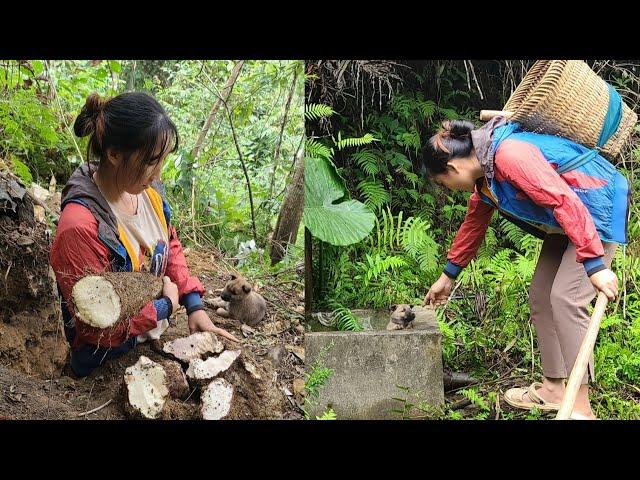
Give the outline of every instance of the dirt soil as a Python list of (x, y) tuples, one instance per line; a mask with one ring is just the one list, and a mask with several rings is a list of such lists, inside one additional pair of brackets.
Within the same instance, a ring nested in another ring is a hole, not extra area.
[[(98, 419), (105, 420), (126, 419), (122, 384), (125, 369), (135, 363), (142, 354), (157, 362), (168, 357), (158, 346), (147, 343), (140, 344), (125, 355), (104, 365), (85, 378), (75, 379), (61, 359), (67, 360), (67, 350), (58, 317), (50, 319), (58, 300), (49, 298), (34, 317), (23, 313), (12, 317), (10, 322), (0, 325), (0, 419)], [(244, 333), (238, 321), (218, 317), (206, 301), (219, 294), (234, 268), (223, 261), (219, 252), (213, 250), (203, 251), (186, 249), (187, 260), (192, 274), (199, 277), (206, 289), (205, 304), (208, 313), (216, 325), (226, 329), (242, 340), (242, 354), (230, 369), (222, 374), (235, 388), (233, 406), (228, 418), (235, 419), (302, 419), (301, 396), (294, 394), (293, 380), (304, 376), (303, 332), (300, 326), (302, 315), (294, 311), (305, 303), (293, 285), (273, 287), (268, 285), (256, 290), (267, 299), (268, 315), (253, 331), (245, 328)], [(197, 419), (199, 415), (199, 388), (193, 388), (186, 401), (170, 400), (163, 410), (162, 419)], [(182, 307), (172, 320), (174, 324), (162, 335), (161, 342), (169, 341), (189, 334), (185, 311)], [(255, 366), (259, 379), (250, 374), (244, 366), (247, 361)], [(227, 349), (237, 349), (238, 345), (221, 338)], [(81, 415), (110, 401), (109, 405), (91, 414)], [(43, 311), (50, 312), (44, 318), (36, 316)]]

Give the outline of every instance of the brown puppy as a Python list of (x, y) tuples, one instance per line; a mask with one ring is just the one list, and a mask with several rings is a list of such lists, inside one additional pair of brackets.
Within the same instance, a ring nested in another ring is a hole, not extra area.
[(220, 302), (216, 298), (214, 302), (218, 308), (216, 313), (223, 317), (230, 317), (252, 326), (257, 325), (266, 316), (266, 303), (263, 297), (257, 293), (252, 291), (251, 285), (240, 275), (231, 275), (230, 280), (226, 285), (220, 296)]
[(412, 306), (405, 304), (401, 304), (396, 306), (391, 315), (391, 318), (386, 328), (388, 330), (398, 330), (408, 328), (412, 328), (412, 323), (415, 318), (415, 314), (412, 309)]

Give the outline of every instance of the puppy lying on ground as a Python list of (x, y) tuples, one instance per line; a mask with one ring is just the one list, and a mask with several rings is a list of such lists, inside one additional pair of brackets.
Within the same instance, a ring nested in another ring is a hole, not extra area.
[(244, 277), (235, 274), (230, 276), (230, 280), (226, 285), (220, 296), (215, 298), (212, 303), (217, 307), (216, 314), (223, 317), (230, 317), (253, 327), (263, 320), (266, 314), (266, 303), (263, 297), (252, 290), (252, 286), (248, 283)]
[(391, 315), (391, 318), (385, 330), (397, 330), (409, 328), (413, 327), (412, 323), (415, 318), (415, 314), (412, 309), (412, 306), (405, 304), (401, 304), (396, 306)]

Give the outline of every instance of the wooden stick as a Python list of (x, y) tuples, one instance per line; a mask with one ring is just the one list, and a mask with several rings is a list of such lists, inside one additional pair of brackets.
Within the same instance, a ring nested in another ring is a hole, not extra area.
[(480, 120), (485, 121), (487, 121), (497, 116), (503, 116), (507, 118), (510, 118), (513, 114), (514, 113), (510, 111), (490, 110), (481, 110), (480, 113)]
[(104, 408), (113, 402), (113, 398), (102, 405), (91, 410), (86, 412), (81, 413), (77, 415), (79, 417), (86, 416), (92, 413), (94, 413)]
[(590, 357), (596, 341), (603, 315), (607, 305), (608, 299), (604, 293), (600, 292), (592, 315), (590, 324), (584, 338), (577, 357), (571, 372), (560, 408), (555, 419), (569, 419), (572, 413), (576, 397), (589, 362)]

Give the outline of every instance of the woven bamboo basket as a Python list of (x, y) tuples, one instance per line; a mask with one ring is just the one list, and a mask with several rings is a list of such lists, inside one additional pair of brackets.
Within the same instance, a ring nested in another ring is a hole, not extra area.
[[(607, 85), (585, 62), (576, 60), (539, 60), (531, 67), (504, 107), (503, 111), (513, 112), (509, 119), (519, 122), (525, 130), (562, 136), (591, 148), (596, 148), (608, 108), (609, 94)], [(637, 115), (623, 102), (623, 112), (619, 127), (603, 147), (601, 153), (610, 160), (619, 155), (624, 145), (630, 138), (637, 121)]]

